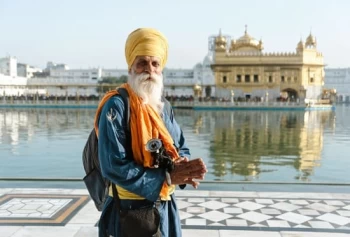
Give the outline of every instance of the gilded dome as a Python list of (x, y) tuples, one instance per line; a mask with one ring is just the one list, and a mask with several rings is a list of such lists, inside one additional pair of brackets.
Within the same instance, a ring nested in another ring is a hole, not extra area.
[(257, 40), (253, 37), (248, 34), (247, 31), (247, 25), (246, 28), (243, 36), (242, 36), (236, 40), (232, 40), (231, 43), (231, 51), (239, 50), (241, 48), (247, 49), (248, 48), (261, 51), (263, 48), (263, 44), (262, 40)]
[(220, 28), (219, 34), (216, 38), (215, 36), (215, 49), (216, 51), (220, 51), (222, 52), (226, 51), (226, 38), (222, 35), (221, 30)]
[(259, 45), (259, 41), (252, 37), (246, 32), (248, 31), (245, 31), (245, 34), (236, 41), (236, 44), (239, 45), (248, 45), (255, 46)]
[(311, 33), (310, 31), (310, 33), (306, 40), (305, 46), (308, 48), (316, 48), (317, 42), (316, 43), (316, 39)]
[(314, 44), (316, 41), (315, 37), (311, 34), (311, 31), (310, 33), (306, 40), (306, 43), (310, 44)]
[(221, 30), (220, 28), (219, 35), (215, 38), (215, 42), (218, 43), (226, 43), (226, 38), (222, 35)]
[(297, 45), (297, 49), (296, 47), (297, 52), (302, 52), (304, 50), (305, 46), (305, 45), (302, 39), (301, 38)]
[(301, 49), (304, 48), (304, 43), (302, 39), (301, 39), (298, 44), (297, 47), (297, 48)]

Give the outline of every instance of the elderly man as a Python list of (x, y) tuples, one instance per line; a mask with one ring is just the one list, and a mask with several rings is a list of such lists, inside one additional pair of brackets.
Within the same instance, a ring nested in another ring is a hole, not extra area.
[[(187, 183), (197, 188), (198, 180), (202, 180), (207, 170), (202, 158), (190, 160), (190, 152), (186, 145), (183, 133), (176, 121), (173, 113), (166, 110), (162, 99), (163, 87), (162, 70), (166, 63), (168, 55), (168, 44), (164, 35), (155, 29), (141, 28), (132, 32), (126, 41), (125, 54), (129, 72), (129, 78), (127, 83), (120, 86), (128, 91), (130, 108), (130, 121), (125, 121), (126, 108), (120, 95), (115, 95), (100, 103), (96, 116), (99, 144), (99, 156), (102, 174), (113, 183), (110, 189), (110, 195), (105, 204), (99, 223), (99, 236), (133, 236), (127, 226), (131, 224), (135, 231), (142, 226), (135, 223), (121, 223), (123, 219), (120, 210), (142, 210), (146, 207), (154, 205), (158, 211), (160, 220), (157, 233), (151, 236), (174, 237), (181, 237), (181, 225), (174, 194), (176, 184), (183, 188)], [(154, 166), (152, 156), (146, 145), (150, 139), (160, 139), (171, 162), (172, 169), (168, 170), (163, 167)], [(119, 199), (112, 196), (118, 195)], [(148, 237), (143, 234), (139, 236)]]

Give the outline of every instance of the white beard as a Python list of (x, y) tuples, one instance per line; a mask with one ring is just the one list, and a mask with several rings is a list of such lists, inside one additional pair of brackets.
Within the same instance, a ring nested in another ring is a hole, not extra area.
[(162, 112), (164, 105), (165, 104), (161, 101), (161, 97), (163, 92), (163, 77), (161, 73), (161, 75), (144, 73), (138, 74), (131, 72), (128, 79), (128, 83), (130, 86), (139, 97), (143, 100), (143, 104), (148, 104), (154, 108), (159, 114)]

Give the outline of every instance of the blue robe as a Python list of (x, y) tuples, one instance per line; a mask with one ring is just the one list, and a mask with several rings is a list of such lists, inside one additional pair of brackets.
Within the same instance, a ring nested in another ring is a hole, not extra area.
[[(109, 99), (103, 107), (99, 121), (98, 152), (102, 175), (113, 183), (118, 185), (127, 190), (145, 198), (147, 200), (121, 200), (121, 209), (142, 207), (156, 201), (159, 197), (160, 192), (165, 179), (165, 170), (160, 168), (156, 169), (152, 168), (146, 168), (135, 163), (133, 159), (128, 124), (125, 118), (125, 108), (124, 103), (121, 97), (118, 95)], [(174, 194), (173, 194), (170, 201), (162, 201), (158, 209), (161, 217), (160, 224), (160, 230), (163, 237), (181, 237), (181, 225)], [(109, 197), (104, 206), (99, 223), (99, 236), (102, 237), (111, 235), (116, 237), (120, 235), (119, 217), (113, 197)], [(165, 108), (161, 115), (166, 127), (173, 139), (175, 145), (179, 150), (179, 155), (190, 158), (190, 153), (185, 143), (185, 139), (182, 131), (176, 121), (172, 109), (170, 115)]]

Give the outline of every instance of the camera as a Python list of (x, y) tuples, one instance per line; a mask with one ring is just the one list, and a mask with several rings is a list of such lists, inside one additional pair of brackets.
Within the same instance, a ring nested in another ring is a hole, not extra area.
[(164, 147), (161, 139), (152, 139), (147, 142), (146, 146), (146, 150), (150, 152), (152, 156), (153, 160), (153, 167), (156, 168), (164, 168), (169, 174), (174, 168), (174, 163), (172, 159), (167, 153)]

